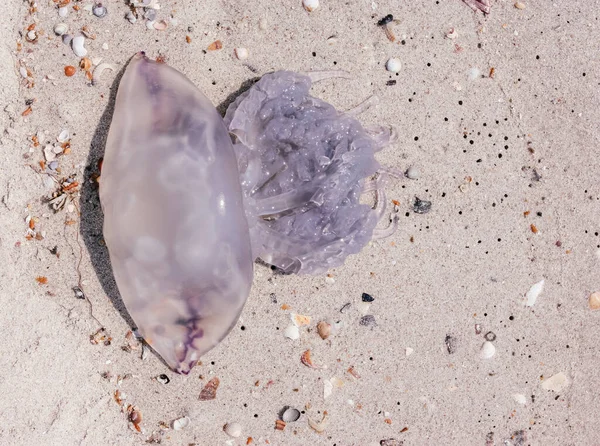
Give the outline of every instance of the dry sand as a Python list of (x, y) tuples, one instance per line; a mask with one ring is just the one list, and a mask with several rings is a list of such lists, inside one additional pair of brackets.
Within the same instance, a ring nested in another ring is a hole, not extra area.
[[(526, 9), (516, 9), (511, 1), (493, 0), (490, 16), (474, 13), (459, 0), (403, 2), (360, 0), (345, 1), (321, 0), (321, 8), (309, 15), (299, 1), (163, 0), (159, 18), (178, 20), (165, 31), (151, 31), (141, 22), (129, 24), (124, 0), (106, 1), (110, 13), (100, 20), (82, 9), (90, 0), (70, 4), (69, 18), (60, 19), (52, 0), (38, 0), (37, 12), (30, 15), (26, 1), (4, 0), (0, 34), (0, 121), (2, 165), (0, 172), (0, 309), (0, 445), (140, 445), (153, 434), (167, 445), (269, 444), (274, 445), (600, 445), (598, 332), (600, 313), (587, 307), (590, 293), (600, 289), (599, 74), (599, 1), (537, 2), (524, 0)], [(238, 326), (188, 377), (174, 375), (152, 352), (142, 361), (139, 350), (123, 351), (129, 326), (118, 297), (102, 243), (100, 210), (96, 191), (89, 180), (102, 153), (117, 76), (133, 53), (143, 49), (185, 73), (216, 104), (221, 104), (247, 80), (273, 70), (346, 69), (355, 79), (323, 82), (312, 91), (343, 110), (376, 93), (382, 103), (360, 117), (365, 124), (388, 123), (399, 128), (400, 141), (377, 156), (383, 164), (401, 169), (418, 165), (421, 178), (393, 181), (387, 196), (400, 202), (400, 227), (393, 237), (372, 243), (327, 277), (279, 276), (257, 265), (253, 290)], [(71, 152), (59, 158), (62, 175), (75, 174), (83, 192), (73, 195), (75, 211), (54, 213), (42, 199), (55, 190), (38, 171), (45, 140), (53, 141), (64, 127), (71, 131)], [(115, 64), (117, 72), (106, 71), (97, 86), (88, 86), (84, 72), (66, 78), (62, 68), (80, 61), (51, 31), (62, 20), (74, 31), (86, 25), (97, 38), (86, 42), (90, 57)], [(141, 433), (134, 432), (113, 396), (117, 390), (142, 412)], [(313, 317), (296, 342), (281, 334), (290, 323), (290, 311)], [(324, 318), (342, 323), (338, 333), (325, 342), (316, 335), (316, 323)], [(275, 431), (279, 411), (287, 405), (303, 411), (300, 420)], [(400, 21), (392, 25), (397, 41), (391, 44), (374, 22), (390, 12)], [(213, 376), (221, 379), (215, 401), (198, 401), (200, 390)], [(488, 331), (495, 333), (495, 356), (481, 360), (480, 349)], [(525, 293), (543, 278), (546, 285), (532, 307), (524, 306)], [(544, 389), (541, 383), (560, 372), (566, 376), (566, 385), (559, 391)], [(410, 207), (415, 196), (433, 202), (429, 214), (416, 215)], [(190, 424), (181, 431), (163, 430), (160, 425), (188, 415)], [(110, 346), (89, 343), (100, 324), (112, 338)], [(388, 56), (400, 57), (403, 66), (397, 77), (383, 69)], [(240, 422), (242, 435), (234, 440), (221, 430), (227, 422)], [(320, 420), (326, 410), (329, 421), (321, 434), (309, 427), (308, 419)], [(249, 48), (248, 69), (232, 53), (236, 46)], [(301, 365), (300, 355), (309, 348), (319, 370)], [(26, 240), (28, 215), (43, 239)], [(22, 37), (33, 22), (40, 37), (31, 44)], [(77, 299), (72, 289), (79, 283), (78, 266), (87, 300)], [(363, 314), (373, 315), (378, 325), (371, 329), (358, 323)], [(18, 72), (21, 64), (30, 69), (32, 89)], [(203, 52), (216, 38), (224, 42), (221, 51)], [(367, 309), (360, 304), (362, 291), (376, 298)], [(37, 148), (30, 139), (40, 131), (46, 136)], [(171, 379), (166, 386), (152, 379), (162, 373)], [(22, 116), (28, 99), (35, 99), (30, 115)], [(470, 81), (470, 69), (478, 68), (482, 75)], [(452, 27), (457, 39), (444, 38)]]

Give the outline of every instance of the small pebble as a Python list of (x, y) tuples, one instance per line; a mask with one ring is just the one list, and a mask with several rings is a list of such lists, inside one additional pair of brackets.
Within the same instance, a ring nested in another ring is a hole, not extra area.
[(516, 2), (514, 5), (515, 8), (518, 9), (522, 10), (526, 7), (524, 3), (520, 2)]
[(360, 302), (356, 304), (357, 311), (358, 310), (362, 315), (366, 315), (370, 310), (370, 303), (366, 302)]
[(234, 51), (235, 54), (238, 60), (244, 60), (248, 58), (249, 54), (248, 50), (245, 48), (235, 48)]
[(331, 332), (331, 324), (328, 323), (324, 321), (322, 321), (317, 324), (317, 330), (320, 337), (324, 340), (328, 338), (330, 336)]
[(298, 327), (294, 325), (290, 325), (285, 329), (283, 335), (287, 338), (292, 340), (296, 340), (300, 338), (300, 333)]
[(415, 200), (413, 205), (413, 209), (415, 213), (422, 214), (428, 213), (430, 210), (432, 205), (431, 201), (422, 200), (415, 196)]
[(491, 332), (487, 332), (484, 337), (486, 340), (492, 342), (496, 340), (496, 334), (490, 331)]
[(170, 382), (170, 378), (165, 374), (160, 374), (156, 379), (158, 382), (165, 385), (169, 383)]
[(409, 179), (413, 179), (416, 180), (420, 178), (420, 173), (419, 169), (414, 166), (410, 166), (406, 172), (405, 174)]
[(373, 315), (366, 315), (360, 318), (359, 324), (362, 326), (369, 327), (372, 329), (377, 325), (375, 318)]
[(392, 22), (393, 20), (393, 16), (392, 14), (388, 14), (378, 21), (377, 24), (379, 26), (383, 26), (388, 24)]
[(309, 12), (312, 12), (319, 8), (319, 0), (303, 0), (302, 3), (305, 10)]
[(240, 424), (235, 422), (233, 423), (228, 423), (224, 426), (224, 430), (226, 434), (234, 438), (237, 438), (241, 436), (242, 432), (242, 428)]
[(450, 335), (447, 335), (444, 340), (446, 347), (447, 351), (449, 354), (453, 354), (456, 352), (457, 346), (457, 342), (456, 338)]
[(287, 407), (284, 411), (281, 416), (282, 420), (283, 421), (287, 423), (296, 421), (300, 418), (301, 414), (299, 410), (296, 409), (291, 407)]
[(92, 11), (93, 15), (99, 18), (101, 18), (105, 17), (107, 13), (107, 9), (101, 4), (103, 3), (98, 3), (93, 6), (93, 7)]
[(488, 359), (492, 358), (495, 354), (496, 353), (496, 349), (494, 345), (489, 341), (487, 341), (483, 343), (483, 344), (480, 351), (480, 358), (483, 359)]
[(365, 302), (373, 302), (374, 300), (374, 298), (370, 295), (366, 293), (362, 293), (362, 301)]
[(600, 309), (600, 291), (599, 291), (592, 293), (589, 297), (589, 308), (592, 310), (596, 310)]
[(400, 59), (396, 58), (390, 58), (386, 63), (386, 69), (391, 72), (396, 73), (400, 71), (401, 69), (401, 63)]

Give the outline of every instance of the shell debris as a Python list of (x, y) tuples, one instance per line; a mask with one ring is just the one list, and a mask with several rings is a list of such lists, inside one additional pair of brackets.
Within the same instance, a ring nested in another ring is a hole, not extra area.
[(305, 10), (309, 12), (312, 12), (319, 8), (320, 4), (319, 5), (319, 0), (302, 0), (302, 4)]
[(600, 291), (598, 291), (591, 294), (590, 294), (588, 302), (590, 310), (599, 310), (600, 308)]
[(293, 313), (292, 314), (291, 312), (290, 317), (293, 323), (298, 327), (309, 325), (311, 321), (311, 317), (309, 316), (301, 315)]
[(87, 55), (87, 49), (85, 49), (84, 45), (85, 41), (85, 37), (82, 35), (78, 35), (72, 38), (71, 45), (74, 53), (79, 57), (83, 57)]
[(480, 352), (480, 358), (485, 360), (488, 359), (492, 358), (495, 354), (496, 353), (496, 349), (493, 343), (489, 341), (485, 341), (482, 345)]
[(223, 429), (225, 433), (231, 437), (236, 438), (240, 437), (242, 433), (242, 427), (239, 423), (233, 422), (235, 423), (227, 423), (224, 427)]
[(190, 420), (189, 417), (185, 416), (172, 421), (172, 427), (175, 431), (179, 431), (185, 428), (190, 424)]
[(387, 71), (393, 72), (394, 73), (398, 73), (401, 69), (401, 63), (400, 59), (396, 58), (391, 58), (389, 59), (388, 59), (385, 66)]
[(247, 49), (245, 48), (236, 48), (235, 47), (234, 52), (238, 60), (244, 60), (248, 58), (249, 57), (249, 53)]
[(545, 280), (543, 279), (532, 286), (526, 294), (526, 301), (525, 306), (531, 307), (535, 304), (537, 299), (542, 292), (544, 287)]
[(562, 371), (556, 374), (545, 380), (541, 383), (541, 387), (545, 390), (550, 390), (555, 392), (559, 392), (564, 389), (568, 385), (568, 381), (567, 377)]
[(300, 338), (300, 333), (298, 327), (294, 325), (290, 325), (285, 329), (283, 333), (285, 337), (292, 340), (296, 340)]

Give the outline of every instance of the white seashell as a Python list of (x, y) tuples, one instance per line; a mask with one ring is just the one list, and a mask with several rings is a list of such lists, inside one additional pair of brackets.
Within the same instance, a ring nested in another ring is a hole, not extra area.
[(70, 138), (70, 133), (67, 129), (63, 129), (57, 138), (57, 140), (59, 143), (63, 143), (67, 142)]
[(300, 338), (300, 333), (298, 327), (294, 325), (290, 325), (285, 329), (283, 335), (287, 338), (292, 340), (296, 340)]
[(245, 48), (236, 48), (235, 47), (234, 52), (236, 56), (239, 60), (244, 60), (248, 58), (249, 54), (248, 50)]
[(312, 12), (319, 8), (319, 0), (303, 0), (302, 4), (303, 4), (304, 9), (309, 12)]
[(234, 438), (237, 438), (241, 436), (242, 432), (242, 426), (238, 423), (227, 423), (224, 428), (225, 433), (230, 436)]
[(396, 73), (400, 71), (401, 67), (401, 63), (400, 59), (396, 58), (390, 58), (386, 63), (386, 69), (391, 72)]
[(70, 34), (63, 34), (62, 36), (62, 40), (65, 45), (70, 45), (73, 39), (73, 36)]
[(69, 8), (65, 6), (58, 8), (58, 15), (63, 18), (67, 17), (69, 14)]
[(483, 359), (488, 359), (492, 358), (495, 354), (496, 353), (496, 349), (494, 345), (489, 341), (487, 341), (483, 343), (483, 344), (480, 351), (480, 358)]
[(154, 22), (153, 21), (153, 25), (154, 29), (158, 30), (162, 30), (161, 31), (166, 29), (168, 25), (166, 21), (164, 20), (160, 20), (162, 21)]
[(61, 154), (63, 152), (63, 148), (59, 145), (55, 145), (53, 148), (54, 153), (57, 154)]
[(177, 419), (172, 422), (172, 426), (174, 430), (178, 431), (183, 429), (189, 425), (190, 423), (190, 419), (186, 416), (183, 417), (178, 419)]
[(407, 357), (411, 355), (414, 351), (415, 350), (409, 347), (408, 346), (405, 350), (405, 354)]
[(97, 84), (102, 73), (107, 69), (108, 69), (115, 72), (116, 68), (114, 65), (107, 63), (101, 63), (94, 69), (92, 79), (92, 84)]
[(418, 168), (414, 166), (410, 166), (406, 172), (406, 176), (410, 179), (415, 179), (415, 180), (420, 178), (420, 172)]
[(324, 383), (324, 389), (323, 398), (326, 399), (330, 396), (331, 396), (333, 389), (333, 383), (329, 380), (325, 380)]
[(85, 38), (83, 35), (79, 35), (72, 38), (71, 45), (74, 52), (78, 57), (83, 57), (87, 55), (87, 50), (84, 48)]
[(154, 26), (155, 22), (150, 20), (148, 20), (147, 22), (146, 20), (146, 25), (147, 29), (154, 30)]
[(59, 23), (55, 25), (53, 29), (54, 33), (58, 36), (61, 36), (65, 34), (68, 30), (68, 25), (67, 25), (64, 23)]
[(481, 77), (481, 71), (476, 67), (470, 68), (467, 75), (469, 80), (473, 81)]
[(541, 383), (541, 387), (546, 390), (550, 390), (555, 392), (559, 392), (565, 388), (568, 384), (567, 377), (562, 371), (556, 374), (545, 380)]
[(55, 159), (56, 157), (56, 155), (53, 149), (53, 146), (49, 144), (45, 146), (44, 151), (44, 156), (47, 162), (48, 161), (49, 162)]
[(23, 78), (27, 78), (28, 77), (28, 73), (26, 68), (23, 66), (22, 65), (19, 69), (20, 74)]
[(37, 34), (35, 30), (32, 30), (28, 32), (26, 36), (29, 41), (35, 41), (37, 38)]
[(544, 285), (545, 281), (543, 278), (542, 280), (532, 286), (528, 292), (526, 294), (526, 298), (527, 300), (525, 305), (529, 307), (532, 307), (543, 290)]

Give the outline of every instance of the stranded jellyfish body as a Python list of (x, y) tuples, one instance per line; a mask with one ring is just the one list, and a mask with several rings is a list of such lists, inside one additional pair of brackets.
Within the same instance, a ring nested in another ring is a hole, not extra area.
[[(175, 372), (188, 373), (202, 355), (222, 340), (237, 321), (251, 288), (254, 260), (258, 258), (288, 273), (321, 273), (342, 264), (348, 255), (359, 252), (374, 236), (384, 236), (393, 232), (397, 219), (385, 230), (374, 229), (385, 212), (384, 177), (374, 153), (389, 143), (394, 135), (390, 128), (377, 126), (366, 129), (353, 117), (367, 105), (345, 113), (337, 112), (333, 106), (308, 94), (312, 82), (342, 73), (311, 73), (304, 75), (284, 71), (268, 74), (230, 105), (224, 121), (209, 100), (182, 74), (164, 64), (151, 62), (141, 53), (133, 57), (120, 83), (107, 142), (100, 183), (100, 197), (104, 212), (104, 234), (119, 292), (141, 335)], [(378, 200), (375, 208), (361, 202), (361, 194), (374, 191)]]
[(236, 158), (227, 129), (214, 106), (184, 75), (169, 66), (150, 61), (141, 52), (131, 60), (120, 82), (105, 152), (100, 183), (100, 197), (104, 213), (104, 237), (109, 251), (113, 272), (122, 298), (141, 335), (172, 369), (180, 373), (188, 373), (201, 356), (221, 341), (237, 321), (251, 287), (253, 268), (248, 226), (244, 210)]

